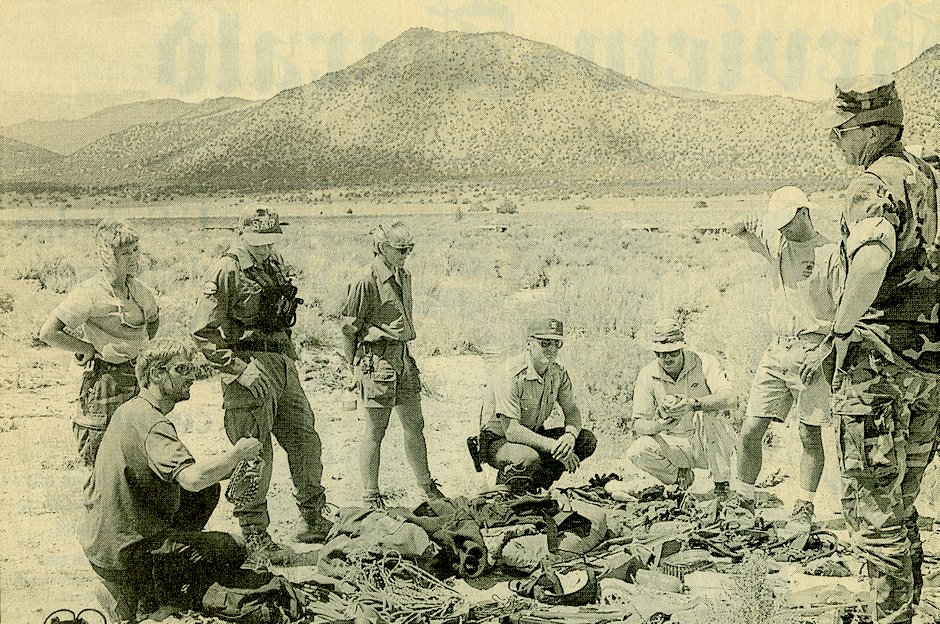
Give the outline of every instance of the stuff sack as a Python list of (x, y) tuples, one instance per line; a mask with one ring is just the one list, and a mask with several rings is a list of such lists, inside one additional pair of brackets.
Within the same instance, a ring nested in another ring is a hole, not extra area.
[(238, 583), (249, 587), (225, 587), (215, 582), (205, 593), (202, 603), (203, 609), (206, 614), (225, 620), (245, 624), (285, 624), (296, 620), (302, 615), (302, 602), (293, 586), (284, 577), (277, 575), (255, 573)]

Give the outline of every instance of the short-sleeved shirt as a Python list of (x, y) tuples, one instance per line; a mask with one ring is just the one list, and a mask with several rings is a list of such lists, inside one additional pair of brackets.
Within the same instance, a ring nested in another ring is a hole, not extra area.
[[(682, 370), (675, 380), (664, 371), (658, 359), (651, 362), (641, 369), (634, 386), (633, 409), (633, 419), (656, 420), (658, 408), (663, 405), (666, 397), (680, 395), (690, 398), (700, 398), (722, 391), (732, 392), (732, 388), (719, 361), (713, 355), (684, 349), (685, 361)], [(684, 433), (687, 424), (680, 421), (668, 433)]]
[(483, 428), (505, 437), (505, 430), (498, 416), (516, 420), (523, 426), (533, 431), (540, 430), (553, 411), (556, 403), (563, 405), (573, 405), (575, 401), (572, 382), (567, 371), (557, 362), (551, 362), (543, 374), (539, 376), (527, 352), (507, 359), (497, 373), (493, 382), (493, 406), (495, 415)]
[(856, 252), (865, 244), (881, 244), (892, 256), (876, 299), (861, 322), (880, 336), (891, 351), (916, 368), (926, 372), (940, 372), (940, 271), (928, 262), (929, 248), (937, 236), (937, 183), (934, 173), (928, 164), (904, 151), (899, 142), (887, 147), (884, 154), (850, 182), (846, 195), (847, 202), (842, 215), (842, 260), (848, 265)]
[(86, 512), (80, 538), (83, 549), (91, 562), (103, 568), (119, 570), (127, 567), (125, 556), (128, 548), (170, 527), (180, 506), (181, 487), (176, 481), (178, 474), (196, 461), (178, 437), (174, 424), (156, 408), (157, 400), (145, 389), (117, 409), (102, 439), (94, 469), (93, 480), (86, 502)]
[(805, 336), (811, 334), (827, 334), (831, 325), (838, 299), (842, 281), (842, 276), (838, 245), (819, 233), (809, 240), (800, 242), (788, 240), (777, 231), (771, 232), (759, 231), (758, 235), (770, 255), (773, 268), (773, 287), (768, 308), (768, 320), (771, 331), (778, 336)]
[[(266, 331), (260, 328), (258, 319), (263, 289), (287, 281), (287, 267), (279, 256), (273, 255), (264, 263), (258, 264), (245, 245), (240, 242), (231, 247), (214, 265), (203, 285), (192, 320), (193, 338), (210, 364), (223, 373), (231, 375), (237, 372), (236, 355), (235, 351), (239, 344), (261, 339), (283, 345), (282, 352), (292, 359), (298, 358), (288, 330)], [(254, 267), (261, 268), (259, 272), (252, 271)]]
[[(340, 314), (340, 324), (342, 332), (348, 336), (357, 338), (357, 342), (364, 340), (370, 327), (375, 327), (385, 334), (383, 338), (405, 342), (414, 340), (416, 336), (412, 313), (413, 302), (411, 274), (403, 268), (394, 270), (387, 265), (381, 256), (376, 256), (373, 262), (361, 271), (357, 279), (350, 284)], [(403, 326), (400, 330), (390, 327), (397, 322)]]
[(52, 312), (67, 328), (83, 330), (85, 340), (93, 345), (102, 358), (114, 364), (120, 364), (135, 358), (149, 339), (146, 325), (159, 319), (159, 308), (152, 290), (132, 276), (128, 276), (126, 284), (130, 297), (129, 301), (122, 300), (116, 293), (107, 276), (102, 272), (76, 285)]

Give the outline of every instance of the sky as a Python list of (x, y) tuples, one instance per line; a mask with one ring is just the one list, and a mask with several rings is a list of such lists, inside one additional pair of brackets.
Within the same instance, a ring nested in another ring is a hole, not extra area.
[(940, 40), (940, 0), (670, 0), (428, 0), (400, 1), (240, 0), (142, 1), (54, 0), (10, 0), (0, 3), (0, 126), (32, 119), (78, 118), (114, 104), (157, 98), (176, 98), (190, 102), (222, 96), (264, 99), (352, 64), (412, 27), (471, 32), (502, 31), (550, 44), (656, 86), (675, 86), (718, 93), (779, 95), (814, 100), (830, 97), (834, 78), (862, 73), (896, 71)]

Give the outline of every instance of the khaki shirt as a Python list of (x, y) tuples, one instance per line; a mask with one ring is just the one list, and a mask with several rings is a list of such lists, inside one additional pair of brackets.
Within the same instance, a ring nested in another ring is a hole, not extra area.
[[(413, 300), (411, 274), (403, 268), (396, 273), (385, 263), (381, 256), (376, 256), (373, 262), (361, 272), (359, 278), (348, 286), (347, 295), (340, 313), (340, 330), (347, 336), (356, 337), (358, 343), (383, 339), (390, 339), (405, 342), (414, 340), (416, 336), (412, 313)], [(390, 327), (398, 321), (403, 328), (399, 330)], [(394, 280), (401, 289), (401, 297), (396, 291)]]
[[(255, 339), (271, 340), (285, 345), (285, 354), (296, 360), (297, 356), (288, 331), (279, 331), (272, 334), (251, 327), (257, 317), (261, 299), (262, 285), (250, 277), (245, 271), (257, 263), (244, 244), (238, 243), (228, 251), (238, 259), (226, 255), (218, 259), (203, 285), (192, 320), (193, 338), (208, 361), (217, 369), (224, 373), (234, 374), (239, 371), (234, 363), (237, 342)], [(276, 273), (268, 278), (273, 281), (286, 279), (283, 260), (278, 256), (272, 256), (272, 260), (266, 265), (269, 271)]]
[(568, 373), (558, 362), (552, 362), (542, 376), (537, 373), (528, 352), (507, 359), (492, 383), (494, 416), (483, 428), (505, 437), (505, 431), (499, 416), (516, 420), (523, 426), (533, 431), (539, 431), (552, 413), (557, 402), (565, 414), (576, 406), (572, 383)]
[[(685, 359), (683, 369), (675, 380), (664, 371), (658, 359), (647, 364), (639, 373), (634, 387), (633, 408), (633, 419), (656, 420), (658, 408), (663, 405), (666, 397), (680, 395), (690, 398), (701, 398), (723, 390), (731, 393), (732, 387), (717, 359), (713, 355), (684, 349)], [(675, 424), (667, 433), (679, 434), (686, 433), (691, 430), (691, 423), (683, 420)]]

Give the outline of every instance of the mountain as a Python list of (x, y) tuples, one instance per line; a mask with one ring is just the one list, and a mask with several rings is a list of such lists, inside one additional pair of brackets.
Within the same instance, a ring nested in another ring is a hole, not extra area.
[(11, 175), (28, 177), (44, 171), (49, 167), (55, 165), (62, 159), (61, 155), (42, 148), (0, 136), (0, 170)]
[(0, 135), (47, 149), (62, 154), (69, 154), (105, 136), (123, 131), (138, 124), (165, 122), (186, 114), (199, 106), (174, 99), (161, 99), (133, 103), (110, 107), (79, 119), (69, 120), (40, 121), (32, 120), (16, 124), (0, 127)]
[[(661, 90), (548, 45), (503, 33), (474, 34), (411, 29), (353, 65), (259, 103), (222, 99), (205, 102), (168, 121), (138, 125), (95, 141), (45, 170), (49, 182), (97, 187), (140, 186), (194, 190), (237, 189), (248, 190), (469, 181), (539, 186), (548, 184), (633, 185), (665, 194), (699, 188), (745, 191), (789, 181), (813, 187), (839, 185), (850, 170), (839, 164), (823, 132), (814, 127), (813, 119), (825, 103), (764, 96), (729, 97)], [(898, 83), (910, 113), (907, 134), (930, 144), (940, 144), (935, 98), (940, 70), (940, 45), (898, 72)]]

